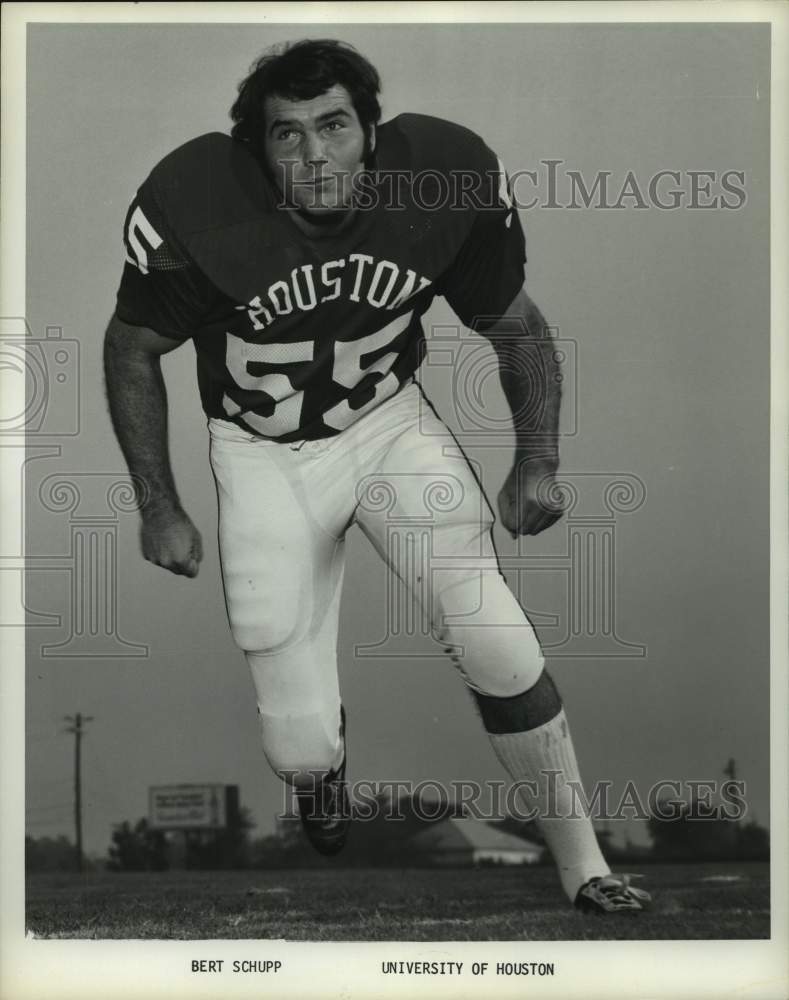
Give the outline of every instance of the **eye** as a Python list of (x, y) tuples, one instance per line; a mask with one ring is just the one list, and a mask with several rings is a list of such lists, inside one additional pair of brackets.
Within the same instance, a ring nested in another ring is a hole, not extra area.
[(289, 139), (298, 134), (296, 130), (290, 128), (286, 128), (279, 131), (276, 136), (277, 140), (281, 141), (285, 141)]
[(327, 130), (336, 131), (343, 128), (343, 123), (338, 120), (334, 120), (327, 123), (324, 127)]

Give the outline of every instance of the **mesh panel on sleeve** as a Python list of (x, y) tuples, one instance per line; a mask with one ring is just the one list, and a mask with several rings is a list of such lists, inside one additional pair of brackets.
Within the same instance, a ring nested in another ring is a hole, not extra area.
[(159, 248), (148, 253), (148, 268), (160, 271), (169, 271), (181, 269), (188, 266), (189, 262), (178, 254), (166, 241)]
[(162, 213), (156, 193), (152, 191), (152, 197), (146, 207), (146, 211), (153, 226), (163, 238), (163, 242), (157, 249), (148, 251), (148, 265), (151, 270), (166, 271), (178, 270), (188, 266), (189, 262), (186, 258), (177, 248), (173, 237)]

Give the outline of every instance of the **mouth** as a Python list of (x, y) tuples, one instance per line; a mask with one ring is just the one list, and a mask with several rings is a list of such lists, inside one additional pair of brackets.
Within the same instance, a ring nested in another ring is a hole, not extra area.
[(305, 182), (306, 186), (315, 190), (320, 190), (329, 186), (335, 182), (335, 178), (332, 176), (328, 176), (310, 180)]
[(315, 211), (338, 210), (344, 207), (343, 188), (339, 178), (333, 173), (307, 177), (295, 180), (293, 190), (294, 199), (305, 211)]

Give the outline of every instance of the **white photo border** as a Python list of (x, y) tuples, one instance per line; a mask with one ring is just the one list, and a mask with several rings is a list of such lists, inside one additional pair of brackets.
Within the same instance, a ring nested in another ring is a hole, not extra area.
[[(553, 980), (528, 981), (529, 997), (634, 997), (695, 996), (779, 998), (789, 996), (787, 894), (789, 852), (787, 848), (787, 717), (787, 480), (787, 277), (789, 266), (787, 239), (789, 10), (784, 3), (487, 3), (422, 3), (203, 3), (193, 4), (17, 3), (2, 6), (2, 315), (25, 316), (25, 61), (27, 24), (37, 22), (78, 23), (296, 23), (507, 22), (580, 23), (645, 22), (760, 22), (772, 25), (771, 128), (771, 287), (772, 291), (771, 446), (771, 803), (771, 941), (539, 942), (519, 949), (518, 960), (538, 951), (540, 961), (555, 961), (560, 972)], [(3, 629), (0, 680), (0, 801), (2, 805), (0, 947), (0, 995), (6, 1000), (105, 997), (121, 998), (259, 996), (271, 987), (249, 977), (225, 977), (212, 984), (189, 973), (190, 958), (262, 959), (276, 953), (289, 967), (276, 981), (277, 997), (475, 996), (480, 984), (472, 978), (381, 976), (381, 958), (480, 961), (514, 960), (513, 943), (319, 944), (238, 941), (100, 942), (25, 939), (24, 918), (24, 637), (22, 629)], [(0, 526), (5, 540), (21, 528), (21, 501), (10, 478), (3, 477)], [(498, 977), (494, 989), (499, 997), (524, 996), (525, 982)], [(2, 604), (16, 599), (3, 578)]]

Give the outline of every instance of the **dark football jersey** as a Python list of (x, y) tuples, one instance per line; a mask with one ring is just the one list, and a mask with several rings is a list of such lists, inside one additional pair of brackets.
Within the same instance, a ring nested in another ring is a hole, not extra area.
[(163, 159), (142, 184), (127, 214), (125, 229), (126, 263), (117, 298), (117, 317), (130, 324), (147, 327), (169, 338), (195, 341), (201, 400), (207, 416), (232, 421), (257, 434), (284, 442), (333, 436), (395, 392), (417, 370), (425, 350), (421, 318), (436, 295), (443, 295), (464, 324), (482, 330), (511, 303), (524, 281), (525, 241), (500, 160), (475, 133), (451, 123), (422, 115), (402, 115), (378, 127), (376, 153), (359, 195), (359, 209), (352, 225), (339, 234), (309, 237), (296, 225), (259, 160), (246, 144), (216, 132), (192, 140)]

